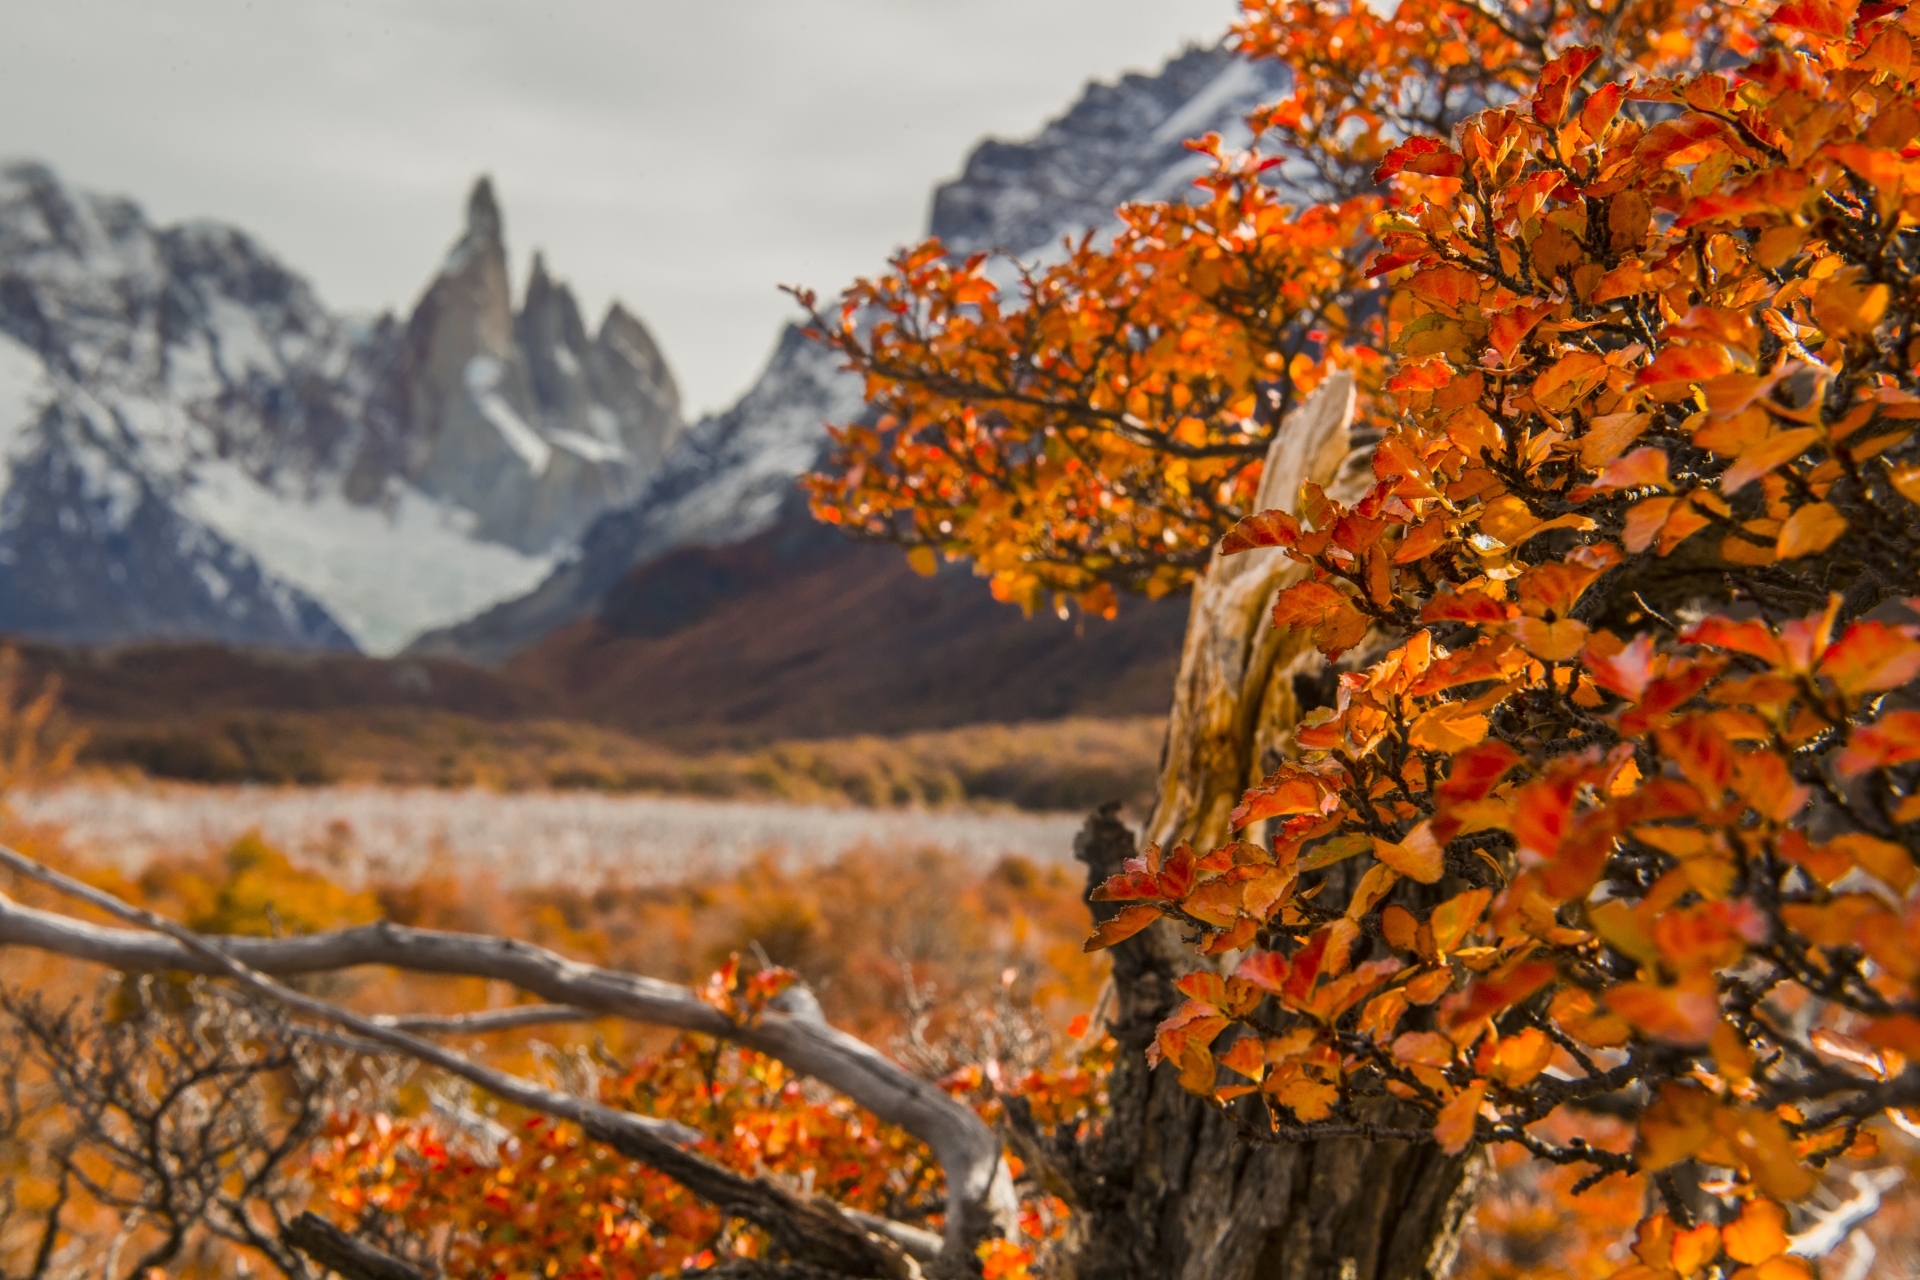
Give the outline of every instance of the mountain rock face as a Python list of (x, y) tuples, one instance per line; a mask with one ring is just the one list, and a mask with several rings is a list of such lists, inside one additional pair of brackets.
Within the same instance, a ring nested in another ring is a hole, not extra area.
[(402, 358), (373, 412), (394, 421), (405, 446), (400, 472), (426, 492), (477, 514), (476, 535), (535, 555), (572, 542), (594, 515), (634, 497), (680, 427), (678, 391), (663, 358), (644, 326), (616, 304), (590, 339), (571, 291), (548, 276), (543, 259), (536, 255), (521, 312), (512, 311), (501, 217), (490, 184), (483, 178), (470, 195), (466, 231), (417, 305), (402, 337)]
[[(531, 592), (456, 626), (426, 634), (413, 651), (496, 664), (524, 651), (559, 629), (603, 614), (610, 594), (637, 567), (669, 552), (739, 543), (772, 528), (783, 512), (798, 511), (795, 477), (816, 463), (826, 439), (824, 423), (857, 418), (864, 408), (858, 379), (839, 370), (837, 357), (791, 327), (782, 335), (762, 375), (738, 403), (693, 425), (637, 500), (603, 515), (584, 535), (578, 552)], [(1214, 130), (1238, 146), (1248, 138), (1243, 115), (1286, 89), (1287, 72), (1273, 63), (1253, 63), (1219, 47), (1185, 51), (1154, 76), (1130, 75), (1113, 84), (1092, 83), (1073, 107), (1026, 142), (985, 141), (972, 152), (959, 178), (935, 190), (929, 229), (960, 253), (999, 247), (1028, 259), (1047, 256), (1064, 237), (1111, 225), (1117, 205), (1131, 200), (1180, 199), (1206, 164), (1183, 141)]]
[(537, 264), (520, 312), (511, 310), (499, 211), (485, 181), (475, 188), (465, 233), (410, 318), (356, 326), (327, 311), (308, 284), (242, 231), (206, 222), (156, 228), (132, 202), (75, 191), (40, 164), (0, 167), (0, 630), (79, 643), (194, 637), (270, 647), (395, 649), (416, 633), (537, 585), (599, 512), (634, 497), (658, 468), (680, 425), (677, 391), (654, 342), (635, 318), (616, 307), (589, 339), (571, 295)]
[(491, 664), (505, 661), (560, 627), (597, 613), (608, 595), (635, 566), (683, 547), (725, 546), (748, 539), (771, 527), (784, 510), (807, 520), (794, 478), (814, 464), (825, 436), (823, 423), (856, 417), (864, 407), (858, 380), (840, 372), (835, 355), (791, 326), (782, 333), (767, 367), (748, 394), (723, 413), (708, 416), (689, 428), (638, 501), (603, 514), (585, 533), (578, 551), (528, 594), (493, 607), (469, 622), (421, 637), (409, 651)]
[(1289, 88), (1290, 74), (1279, 63), (1250, 61), (1218, 46), (1188, 49), (1153, 75), (1129, 74), (1112, 84), (1093, 82), (1067, 112), (1025, 141), (985, 140), (969, 155), (960, 177), (939, 187), (933, 195), (929, 231), (957, 253), (1002, 250), (1027, 258), (1056, 248), (1061, 237), (1113, 225), (1115, 208), (1130, 201), (1179, 199), (1209, 162), (1185, 146), (1186, 140), (1217, 131), (1230, 146), (1244, 146), (1249, 136), (1243, 117), (1255, 107), (1278, 98)]

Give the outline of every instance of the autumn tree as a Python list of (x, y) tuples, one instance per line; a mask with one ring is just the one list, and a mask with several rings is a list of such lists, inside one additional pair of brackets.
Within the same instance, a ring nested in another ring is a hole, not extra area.
[[(1095, 821), (1083, 842), (1120, 993), (1112, 1116), (1092, 1136), (1029, 1129), (1023, 1149), (1074, 1205), (1074, 1275), (1397, 1276), (1443, 1273), (1484, 1145), (1515, 1143), (1541, 1161), (1647, 1187), (1634, 1262), (1651, 1274), (1805, 1274), (1787, 1247), (1791, 1215), (1835, 1162), (1864, 1156), (1920, 1090), (1914, 760), (1916, 476), (1916, 108), (1907, 4), (1405, 3), (1254, 3), (1237, 31), (1243, 49), (1293, 65), (1296, 92), (1255, 117), (1257, 150), (1214, 159), (1194, 200), (1121, 209), (1119, 235), (1031, 265), (915, 247), (813, 322), (866, 378), (873, 419), (839, 428), (834, 466), (812, 480), (817, 512), (851, 531), (976, 564), (1003, 600), (1111, 612), (1117, 589), (1195, 592), (1159, 799), (1140, 854), (1117, 822)], [(1545, 1126), (1582, 1106), (1632, 1114), (1638, 1137), (1618, 1151)]]

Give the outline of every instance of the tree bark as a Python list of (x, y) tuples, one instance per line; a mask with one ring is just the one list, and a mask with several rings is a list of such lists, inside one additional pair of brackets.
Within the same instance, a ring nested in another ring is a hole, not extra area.
[[(1165, 921), (1113, 948), (1114, 1013), (1107, 1025), (1120, 1046), (1109, 1088), (1112, 1109), (1097, 1135), (1082, 1143), (1028, 1131), (1027, 1151), (1074, 1205), (1062, 1271), (1073, 1280), (1413, 1280), (1446, 1275), (1473, 1191), (1475, 1159), (1446, 1157), (1435, 1144), (1343, 1138), (1280, 1145), (1245, 1135), (1268, 1127), (1257, 1102), (1249, 1097), (1225, 1109), (1183, 1091), (1172, 1066), (1149, 1069), (1144, 1056), (1157, 1027), (1184, 1000), (1173, 983), (1207, 962)], [(1305, 636), (1278, 634), (1266, 617), (1275, 594), (1302, 571), (1275, 549), (1216, 560), (1195, 591), (1155, 808), (1144, 837), (1165, 847), (1185, 838), (1202, 850), (1230, 839), (1229, 814), (1242, 793), (1289, 753), (1293, 727), (1305, 710), (1332, 700), (1333, 674)], [(1355, 392), (1351, 379), (1338, 374), (1282, 426), (1268, 459), (1258, 509), (1296, 509), (1302, 482), (1312, 480), (1350, 502), (1372, 483), (1369, 451), (1350, 437)], [(1091, 818), (1075, 845), (1092, 888), (1135, 853), (1135, 838), (1109, 808)]]

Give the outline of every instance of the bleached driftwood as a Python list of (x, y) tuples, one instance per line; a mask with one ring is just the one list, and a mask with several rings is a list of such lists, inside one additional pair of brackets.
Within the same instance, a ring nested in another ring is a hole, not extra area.
[[(408, 928), (387, 923), (290, 938), (204, 937), (0, 846), (0, 864), (137, 926), (112, 928), (29, 907), (0, 895), (0, 945), (24, 945), (129, 972), (177, 971), (233, 978), (268, 999), (454, 1074), (520, 1106), (577, 1122), (594, 1137), (682, 1182), (697, 1194), (770, 1230), (795, 1257), (855, 1275), (903, 1275), (912, 1265), (892, 1238), (857, 1227), (844, 1214), (763, 1181), (744, 1177), (679, 1147), (676, 1127), (593, 1104), (471, 1061), (408, 1031), (479, 1030), (514, 1024), (504, 1016), (470, 1015), (463, 1021), (358, 1015), (290, 989), (274, 979), (368, 965), (499, 980), (585, 1015), (623, 1017), (726, 1039), (775, 1058), (834, 1089), (929, 1144), (948, 1182), (947, 1248), (965, 1251), (1012, 1215), (1015, 1200), (998, 1139), (971, 1110), (853, 1037), (828, 1025), (809, 999), (737, 1023), (684, 986), (580, 963), (518, 940)], [(549, 1006), (538, 1020), (554, 1021), (559, 1011)]]

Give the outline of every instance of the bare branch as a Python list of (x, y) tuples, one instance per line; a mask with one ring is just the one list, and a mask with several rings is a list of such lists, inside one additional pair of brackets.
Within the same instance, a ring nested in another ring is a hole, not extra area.
[(447, 1016), (407, 1015), (375, 1017), (375, 1022), (399, 1031), (421, 1034), (483, 1034), (540, 1025), (568, 1022), (592, 1021), (596, 1014), (567, 1005), (541, 1004)]
[[(261, 974), (287, 976), (378, 964), (411, 971), (498, 979), (553, 1003), (726, 1039), (767, 1055), (835, 1090), (929, 1145), (946, 1174), (948, 1245), (969, 1254), (975, 1241), (1014, 1225), (1018, 1206), (997, 1138), (972, 1110), (819, 1016), (816, 1004), (768, 1010), (752, 1021), (736, 1024), (684, 986), (567, 960), (553, 952), (518, 940), (404, 927), (385, 922), (344, 930), (276, 939), (233, 937), (202, 939), (205, 953), (151, 933), (104, 927), (27, 907), (0, 895), (0, 945), (25, 945), (126, 971), (228, 973), (220, 959), (229, 958)], [(0, 847), (0, 861), (17, 869), (40, 865)]]
[(325, 1219), (311, 1212), (304, 1212), (282, 1231), (281, 1239), (307, 1256), (323, 1268), (336, 1273), (348, 1280), (431, 1280), (425, 1273), (403, 1261), (345, 1233)]
[(521, 1107), (577, 1123), (590, 1137), (675, 1179), (700, 1197), (767, 1230), (794, 1259), (854, 1276), (902, 1280), (918, 1271), (894, 1243), (866, 1232), (824, 1201), (801, 1198), (773, 1184), (749, 1178), (674, 1143), (660, 1121), (586, 1101), (475, 1062), (458, 1053), (286, 987), (183, 926), (56, 871), (1, 845), (0, 864), (120, 919), (166, 935), (190, 955), (260, 995), (445, 1070)]

